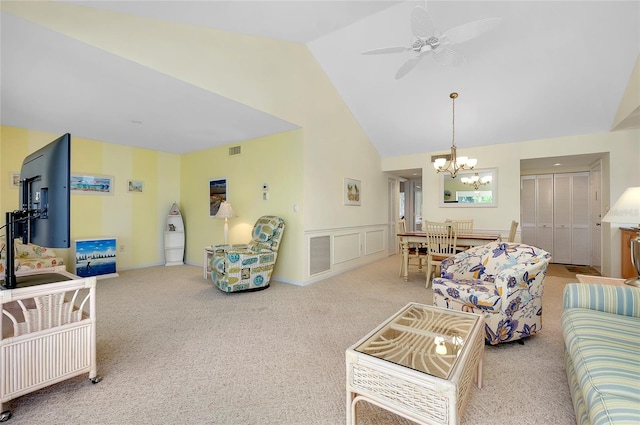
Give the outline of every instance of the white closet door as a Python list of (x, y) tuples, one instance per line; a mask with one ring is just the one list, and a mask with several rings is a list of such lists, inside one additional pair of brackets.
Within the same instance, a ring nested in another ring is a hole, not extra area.
[(554, 180), (554, 262), (565, 264), (572, 264), (572, 204), (571, 197), (572, 175), (568, 174), (555, 174)]
[(536, 176), (522, 176), (521, 179), (520, 209), (521, 213), (520, 221), (521, 233), (521, 239), (522, 243), (534, 246), (537, 246), (536, 233)]
[(579, 173), (572, 176), (571, 219), (572, 231), (571, 264), (586, 265), (590, 265), (590, 241), (589, 236), (590, 218), (589, 195), (589, 173)]
[(553, 243), (554, 238), (553, 229), (553, 215), (554, 207), (553, 184), (553, 174), (541, 175), (537, 176), (537, 188), (536, 192), (537, 198), (537, 211), (536, 220), (537, 246), (542, 249), (550, 253), (555, 257)]

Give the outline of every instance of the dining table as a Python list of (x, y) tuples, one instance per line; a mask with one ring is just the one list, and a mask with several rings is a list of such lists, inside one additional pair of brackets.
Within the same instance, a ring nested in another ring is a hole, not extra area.
[[(404, 232), (396, 234), (399, 238), (402, 249), (403, 260), (402, 273), (405, 281), (408, 281), (409, 248), (412, 246), (416, 247), (427, 246), (427, 236), (425, 232)], [(463, 233), (458, 233), (456, 239), (456, 245), (468, 247), (483, 245), (495, 241), (501, 241), (502, 237), (500, 234), (469, 232), (465, 232)]]

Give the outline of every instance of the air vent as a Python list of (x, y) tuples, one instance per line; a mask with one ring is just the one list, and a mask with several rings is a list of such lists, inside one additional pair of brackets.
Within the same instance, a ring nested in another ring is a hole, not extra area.
[(310, 269), (310, 276), (331, 270), (330, 269), (330, 236), (321, 236), (319, 237), (313, 237), (309, 239)]
[(241, 153), (241, 146), (235, 146), (229, 148), (229, 156), (240, 155)]

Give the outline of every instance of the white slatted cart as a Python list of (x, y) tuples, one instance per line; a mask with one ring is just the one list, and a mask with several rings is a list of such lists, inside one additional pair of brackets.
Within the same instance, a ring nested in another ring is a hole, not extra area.
[(0, 322), (2, 330), (0, 343), (0, 423), (11, 418), (11, 411), (4, 411), (4, 403), (26, 394), (88, 372), (91, 382), (96, 383), (102, 379), (97, 376), (96, 357), (96, 277), (81, 278), (68, 272), (62, 267), (35, 272), (21, 277), (17, 288), (0, 290), (1, 309)]

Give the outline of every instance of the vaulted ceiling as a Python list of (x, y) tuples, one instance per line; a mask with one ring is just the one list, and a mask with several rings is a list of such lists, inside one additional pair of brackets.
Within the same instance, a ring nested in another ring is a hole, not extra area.
[[(83, 7), (149, 19), (182, 23), (182, 28), (204, 27), (306, 45), (382, 157), (446, 150), (451, 145), (452, 117), (451, 92), (457, 92), (455, 131), (459, 148), (603, 132), (627, 128), (640, 128), (637, 108), (619, 125), (615, 119), (640, 51), (640, 1), (426, 1), (426, 7), (440, 31), (475, 20), (494, 17), (502, 18), (498, 28), (452, 48), (468, 60), (462, 67), (444, 66), (428, 55), (405, 77), (396, 80), (395, 73), (414, 53), (362, 55), (362, 51), (391, 46), (409, 46), (413, 40), (410, 22), (412, 10), (425, 1), (148, 1), (58, 1), (72, 7)], [(25, 12), (24, 2), (1, 1), (0, 123), (55, 133), (71, 132), (80, 137), (177, 153), (190, 152), (289, 130), (297, 124), (229, 97), (196, 86), (42, 26)], [(27, 2), (30, 8), (38, 8), (47, 2)], [(139, 37), (145, 37), (145, 26), (140, 27)]]

